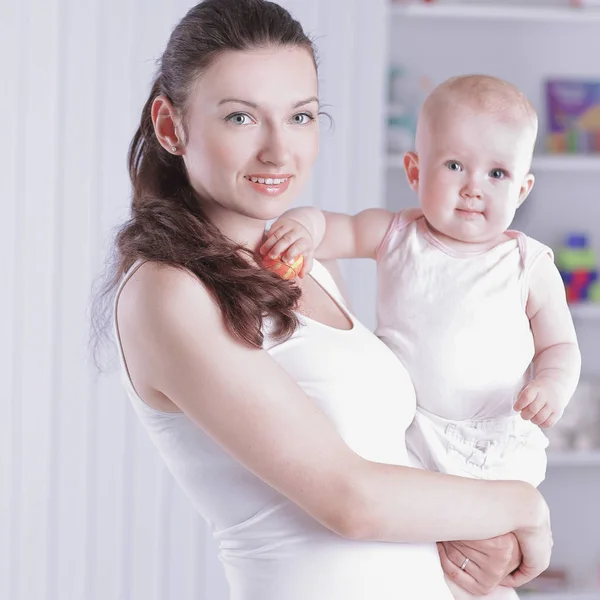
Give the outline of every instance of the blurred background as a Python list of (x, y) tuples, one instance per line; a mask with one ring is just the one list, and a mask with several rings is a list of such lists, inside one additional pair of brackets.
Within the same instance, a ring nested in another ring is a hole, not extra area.
[[(130, 409), (116, 370), (99, 373), (88, 355), (89, 291), (101, 272), (116, 226), (128, 216), (129, 190), (125, 157), (160, 54), (172, 27), (195, 2), (184, 0), (0, 0), (0, 70), (3, 82), (0, 104), (3, 139), (0, 149), (0, 198), (4, 228), (0, 243), (0, 600), (227, 600), (227, 590), (208, 529), (173, 482)], [(298, 203), (353, 213), (374, 205), (396, 209), (417, 204), (402, 171), (402, 152), (411, 148), (416, 114), (425, 94), (444, 79), (461, 73), (485, 73), (503, 77), (523, 89), (540, 113), (539, 148), (532, 168), (537, 184), (513, 225), (553, 247), (567, 287), (584, 357), (584, 371), (580, 388), (561, 424), (551, 431), (550, 462), (543, 488), (553, 513), (555, 544), (552, 569), (530, 586), (527, 598), (563, 600), (600, 598), (600, 300), (597, 253), (600, 249), (600, 9), (598, 0), (532, 0), (528, 2), (394, 2), (390, 0), (281, 0), (315, 38), (320, 54), (321, 101), (336, 125), (323, 121), (322, 152), (307, 191)], [(361, 260), (342, 264), (353, 309), (363, 322), (374, 327), (375, 267)]]

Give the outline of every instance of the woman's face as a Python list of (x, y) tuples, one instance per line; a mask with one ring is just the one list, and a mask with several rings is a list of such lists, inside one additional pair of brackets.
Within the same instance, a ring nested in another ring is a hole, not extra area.
[(262, 222), (275, 218), (287, 209), (305, 184), (317, 155), (319, 138), (318, 115), (318, 85), (316, 71), (311, 54), (305, 48), (280, 46), (249, 51), (228, 51), (216, 60), (199, 78), (188, 104), (186, 117), (187, 141), (182, 152), (191, 183), (203, 200), (203, 207), (210, 219), (223, 229), (240, 225), (240, 216), (245, 221), (249, 218)]

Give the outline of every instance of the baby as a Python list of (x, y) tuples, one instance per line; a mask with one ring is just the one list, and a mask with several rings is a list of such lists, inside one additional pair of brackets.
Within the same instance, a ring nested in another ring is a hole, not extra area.
[[(313, 208), (291, 209), (273, 224), (260, 253), (288, 261), (303, 253), (306, 261), (301, 276), (309, 272), (313, 251), (316, 258), (373, 258), (378, 262), (377, 333), (408, 368), (417, 393), (417, 414), (407, 433), (407, 446), (417, 466), (457, 475), (489, 479), (521, 479), (537, 486), (545, 477), (547, 440), (540, 429), (556, 424), (577, 386), (580, 369), (580, 353), (562, 281), (549, 248), (520, 232), (508, 229), (516, 211), (531, 191), (535, 179), (529, 171), (537, 132), (537, 115), (527, 98), (511, 84), (489, 76), (472, 75), (452, 78), (436, 88), (424, 102), (417, 126), (416, 151), (405, 154), (404, 165), (410, 187), (418, 194), (420, 207), (394, 213), (381, 209), (368, 209), (354, 216), (323, 212)], [(491, 597), (516, 597), (515, 592), (500, 587)]]

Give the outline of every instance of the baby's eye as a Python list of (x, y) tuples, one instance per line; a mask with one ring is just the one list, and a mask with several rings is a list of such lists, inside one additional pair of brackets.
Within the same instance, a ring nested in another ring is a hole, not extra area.
[(459, 162), (455, 161), (448, 161), (446, 164), (447, 168), (451, 170), (452, 171), (458, 172), (462, 171), (462, 166)]
[(506, 171), (502, 169), (494, 169), (490, 172), (490, 176), (494, 179), (500, 179), (498, 180), (505, 178), (507, 175)]
[(226, 121), (228, 121), (236, 125), (246, 125), (250, 124), (254, 122), (248, 114), (244, 113), (235, 113), (226, 117)]
[(312, 114), (308, 113), (304, 112), (306, 113), (299, 113), (295, 115), (291, 118), (291, 120), (294, 124), (303, 125), (308, 123), (314, 120), (314, 118)]

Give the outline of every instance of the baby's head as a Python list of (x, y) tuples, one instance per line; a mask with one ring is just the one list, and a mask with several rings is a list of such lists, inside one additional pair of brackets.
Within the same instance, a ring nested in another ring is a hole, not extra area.
[(445, 236), (464, 242), (482, 243), (493, 240), (507, 229), (512, 221), (517, 208), (525, 199), (533, 186), (534, 178), (529, 172), (537, 131), (537, 115), (532, 105), (516, 87), (497, 78), (481, 75), (458, 76), (446, 81), (433, 90), (422, 106), (417, 127), (416, 151), (405, 154), (404, 164), (410, 185), (418, 194), (423, 212), (431, 226)]

